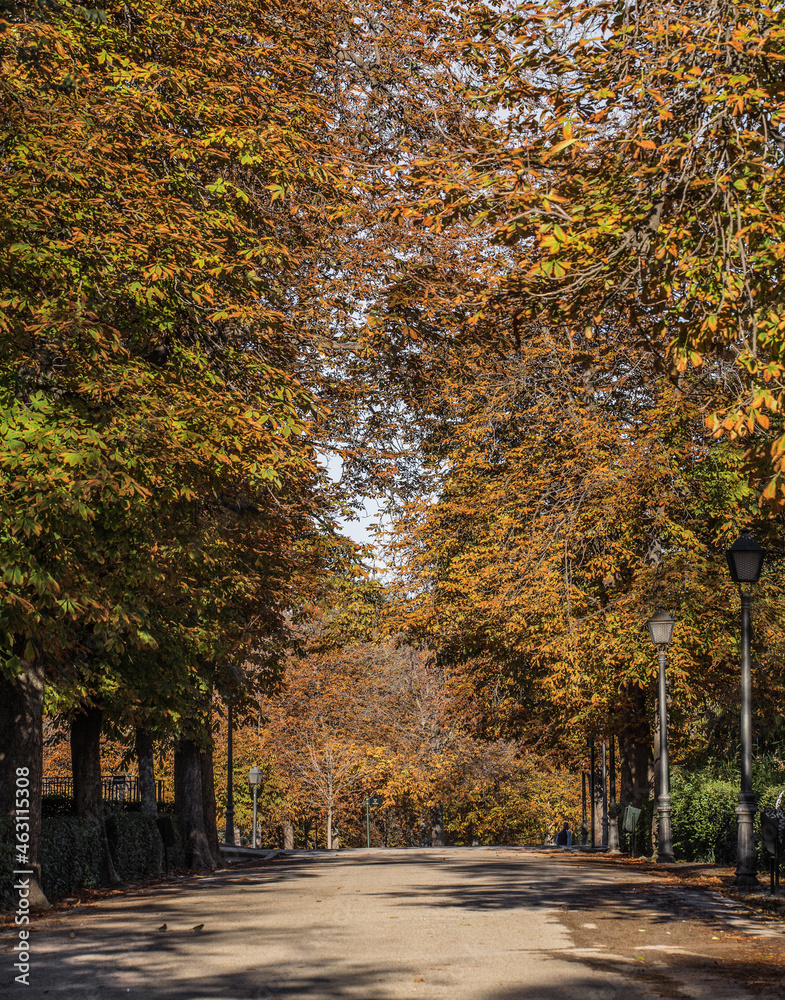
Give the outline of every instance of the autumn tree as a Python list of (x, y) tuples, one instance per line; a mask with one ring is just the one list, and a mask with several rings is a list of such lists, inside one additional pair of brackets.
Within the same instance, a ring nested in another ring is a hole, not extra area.
[(266, 762), (274, 787), (286, 786), (290, 819), (307, 818), (316, 807), (326, 822), (330, 846), (334, 823), (342, 842), (359, 843), (364, 796), (381, 797), (375, 821), (384, 843), (444, 843), (447, 834), (457, 841), (516, 839), (539, 840), (555, 822), (558, 808), (575, 816), (574, 790), (558, 765), (550, 767), (535, 749), (526, 748), (514, 737), (479, 732), (478, 705), (469, 675), (445, 665), (433, 651), (405, 645), (388, 627), (399, 623), (388, 588), (378, 583), (342, 582), (303, 629), (300, 655), (288, 662), (281, 691), (264, 698), (260, 705), (258, 751)]
[(625, 324), (680, 373), (705, 361), (729, 361), (735, 368), (738, 391), (706, 416), (714, 432), (742, 442), (766, 501), (779, 504), (782, 454), (781, 397), (783, 326), (777, 297), (783, 247), (782, 118), (785, 99), (780, 71), (783, 11), (758, 1), (746, 3), (642, 2), (575, 4), (557, 1), (546, 5), (470, 6), (456, 10), (454, 40), (442, 43), (454, 52), (462, 93), (496, 125), (469, 147), (455, 140), (448, 155), (417, 158), (402, 166), (400, 178), (407, 218), (437, 232), (453, 231), (460, 222), (486, 234), (499, 251), (477, 261), (488, 291), (474, 300), (474, 323), (482, 317), (485, 301), (503, 304), (510, 319), (546, 322), (580, 346), (598, 324)]
[[(522, 738), (559, 748), (577, 763), (583, 757), (585, 736), (596, 732), (619, 735), (624, 799), (640, 803), (649, 797), (651, 779), (654, 657), (643, 624), (658, 602), (673, 608), (679, 621), (670, 653), (677, 753), (687, 753), (715, 737), (708, 719), (733, 712), (736, 614), (722, 550), (744, 524), (753, 522), (762, 538), (776, 525), (760, 515), (738, 451), (711, 438), (704, 417), (736, 391), (734, 369), (714, 365), (673, 379), (657, 353), (631, 339), (629, 329), (598, 325), (580, 349), (542, 323), (520, 329), (520, 347), (478, 350), (442, 348), (442, 390), (422, 399), (423, 443), (432, 466), (428, 495), (409, 505), (391, 544), (401, 569), (399, 627), (408, 635), (430, 643), (444, 664), (463, 664), (471, 677), (483, 730), (490, 735), (507, 725)], [(759, 656), (767, 690), (779, 690), (785, 680), (777, 667), (780, 593), (774, 568), (760, 597)], [(760, 719), (769, 730), (768, 699), (760, 699)], [(779, 549), (772, 537), (770, 556), (776, 567)]]
[[(17, 735), (3, 749), (3, 808), (9, 808), (9, 775), (22, 757), (32, 769), (32, 799), (40, 793), (40, 714), (45, 669), (75, 705), (100, 708), (107, 688), (132, 690), (144, 705), (160, 677), (155, 653), (168, 647), (170, 689), (182, 717), (198, 693), (216, 682), (229, 654), (272, 640), (288, 597), (285, 582), (310, 556), (312, 540), (325, 535), (334, 498), (320, 481), (309, 431), (323, 408), (297, 367), (332, 342), (327, 290), (337, 240), (335, 224), (348, 204), (324, 89), (314, 85), (314, 58), (336, 49), (331, 10), (310, 22), (304, 38), (283, 19), (262, 7), (146, 4), (90, 10), (71, 3), (46, 8), (14, 2), (3, 12), (2, 53), (4, 63), (0, 274), (3, 311), (2, 438), (4, 701)], [(253, 614), (271, 593), (276, 593), (273, 609)]]
[[(406, 620), (419, 640), (518, 689), (518, 703), (585, 729), (624, 725), (626, 746), (651, 747), (650, 652), (638, 629), (656, 599), (668, 600), (682, 614), (684, 649), (673, 651), (682, 739), (694, 748), (715, 735), (698, 723), (731, 711), (735, 621), (715, 604), (717, 591), (728, 588), (721, 551), (746, 522), (768, 543), (772, 565), (778, 561), (779, 318), (774, 299), (779, 278), (781, 84), (776, 70), (782, 15), (761, 5), (557, 4), (492, 9), (482, 4), (451, 8), (452, 30), (430, 37), (463, 100), (486, 117), (470, 134), (444, 128), (441, 148), (399, 160), (384, 219), (400, 229), (408, 251), (391, 273), (365, 332), (378, 357), (392, 344), (407, 366), (378, 368), (380, 385), (397, 391), (396, 433), (427, 448), (407, 483), (419, 497), (402, 522), (399, 556), (411, 572), (403, 587)], [(761, 605), (760, 657), (767, 683), (777, 688), (778, 589), (770, 576)], [(650, 761), (643, 759), (625, 777), (628, 795), (647, 795)], [(761, 490), (776, 514), (755, 513)]]

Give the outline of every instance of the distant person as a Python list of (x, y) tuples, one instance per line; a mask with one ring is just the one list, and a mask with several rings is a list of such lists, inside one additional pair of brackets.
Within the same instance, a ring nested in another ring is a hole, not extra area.
[(565, 822), (562, 829), (557, 833), (555, 842), (557, 846), (572, 846), (572, 832), (570, 828), (569, 823)]

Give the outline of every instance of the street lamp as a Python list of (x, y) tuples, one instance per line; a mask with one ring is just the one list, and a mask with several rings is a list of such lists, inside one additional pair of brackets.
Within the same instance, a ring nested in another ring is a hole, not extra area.
[(227, 703), (227, 791), (225, 837), (225, 845), (230, 846), (235, 846), (234, 823), (233, 774), (233, 715), (231, 698)]
[(757, 862), (753, 827), (755, 808), (755, 799), (752, 789), (752, 733), (751, 708), (751, 594), (743, 592), (741, 584), (758, 582), (763, 567), (765, 551), (750, 534), (749, 529), (743, 529), (740, 538), (725, 552), (732, 580), (739, 585), (742, 611), (741, 658), (741, 777), (737, 809), (737, 852), (736, 885), (757, 885)]
[(609, 802), (608, 811), (610, 822), (609, 826), (608, 849), (609, 854), (620, 854), (618, 822), (618, 808), (616, 800), (616, 768), (615, 747), (616, 737), (611, 734), (610, 741)]
[(257, 845), (257, 800), (258, 790), (263, 778), (263, 773), (256, 765), (249, 771), (249, 782), (253, 790), (253, 818), (252, 841), (252, 848), (255, 849)]
[(593, 849), (595, 846), (595, 741), (593, 737), (589, 737), (587, 741), (590, 752), (590, 844)]
[(647, 624), (652, 642), (657, 649), (659, 668), (659, 714), (660, 736), (660, 794), (657, 804), (659, 817), (658, 862), (671, 862), (675, 861), (672, 845), (668, 742), (666, 669), (667, 665), (667, 648), (671, 640), (675, 621), (665, 610), (659, 608), (648, 620)]

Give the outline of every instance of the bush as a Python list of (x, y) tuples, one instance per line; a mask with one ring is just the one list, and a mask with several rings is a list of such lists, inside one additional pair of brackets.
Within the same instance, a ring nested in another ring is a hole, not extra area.
[[(174, 846), (169, 848), (169, 862), (170, 868), (185, 868), (187, 865), (187, 836), (185, 824), (181, 816), (172, 812), (161, 812), (160, 815), (167, 815), (172, 819), (174, 830), (174, 838), (175, 842)], [(161, 848), (163, 858), (163, 844)]]
[(73, 797), (69, 795), (53, 794), (51, 795), (46, 795), (42, 797), (42, 818), (48, 818), (53, 816), (66, 815), (72, 815), (74, 806)]
[[(717, 760), (709, 763), (698, 770), (690, 772), (679, 768), (674, 769), (671, 783), (673, 842), (676, 859), (723, 864), (734, 864), (736, 859), (737, 819), (735, 810), (738, 803), (739, 775), (735, 762)], [(753, 789), (757, 798), (756, 814), (765, 806), (773, 805), (779, 793), (785, 786), (785, 771), (781, 759), (775, 755), (760, 755), (753, 760)], [(757, 815), (754, 830), (759, 831)]]
[(673, 846), (676, 859), (708, 863), (729, 864), (735, 861), (737, 820), (735, 809), (738, 802), (738, 785), (724, 778), (715, 777), (702, 770), (691, 774), (675, 773), (672, 785), (672, 814)]
[(163, 844), (155, 820), (139, 812), (117, 810), (108, 814), (106, 820), (107, 835), (111, 853), (116, 872), (121, 880), (130, 880), (161, 872), (163, 868)]
[[(98, 829), (90, 820), (63, 814), (45, 817), (42, 822), (42, 889), (51, 901), (72, 894), (83, 888), (94, 888), (99, 886), (103, 847)], [(163, 843), (154, 820), (138, 812), (123, 809), (107, 814), (106, 825), (111, 854), (118, 876), (125, 881), (162, 871), (164, 852)], [(17, 897), (13, 889), (14, 850), (13, 825), (10, 817), (0, 817), (0, 907), (7, 909), (15, 905)], [(180, 816), (169, 814), (173, 822), (175, 843), (169, 850), (170, 868), (186, 867), (186, 843), (185, 826)]]
[(13, 888), (15, 878), (12, 872), (16, 867), (14, 855), (13, 830), (13, 824), (10, 816), (0, 816), (0, 907), (9, 908), (15, 905), (17, 900), (17, 895)]
[(99, 885), (103, 848), (99, 831), (93, 821), (73, 816), (56, 816), (42, 820), (42, 889), (49, 899), (53, 899), (68, 895), (82, 888), (93, 888)]

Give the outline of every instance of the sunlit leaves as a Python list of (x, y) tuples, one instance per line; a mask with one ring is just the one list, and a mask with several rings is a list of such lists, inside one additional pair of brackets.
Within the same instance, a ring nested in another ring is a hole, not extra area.
[(37, 636), (66, 706), (94, 698), (113, 700), (115, 711), (180, 719), (209, 705), (211, 690), (241, 687), (234, 663), (248, 658), (247, 684), (262, 688), (275, 674), (286, 644), (285, 616), (317, 581), (321, 565), (344, 555), (328, 528), (333, 495), (320, 483), (312, 440), (330, 402), (311, 363), (333, 336), (323, 260), (333, 261), (339, 235), (327, 220), (326, 204), (339, 214), (353, 199), (337, 162), (334, 93), (315, 78), (316, 52), (331, 51), (334, 10), (314, 14), (293, 3), (284, 22), (276, 13), (243, 3), (221, 10), (151, 1), (133, 6), (17, 5), (3, 15), (0, 43), (5, 85), (2, 96), (3, 183), (0, 195), (0, 329), (2, 333), (0, 459), (2, 632)]
[[(785, 340), (777, 302), (785, 243), (781, 123), (785, 99), (779, 67), (785, 28), (783, 11), (760, 2), (695, 4), (692, 0), (643, 5), (602, 2), (580, 5), (555, 0), (547, 5), (463, 11), (465, 33), (482, 36), (482, 44), (459, 48), (468, 70), (463, 85), (466, 98), (497, 126), (440, 160), (420, 161), (416, 188), (422, 199), (421, 223), (439, 231), (460, 220), (511, 250), (485, 261), (487, 296), (500, 295), (517, 313), (577, 332), (586, 328), (588, 312), (603, 308), (624, 314), (670, 339), (670, 354), (680, 372), (704, 358), (734, 357), (746, 379), (738, 410), (763, 374), (781, 407)], [(783, 430), (771, 411), (762, 420), (749, 414), (732, 424), (733, 439), (744, 441), (757, 484), (777, 483), (765, 496), (782, 498), (783, 469), (778, 442)]]

